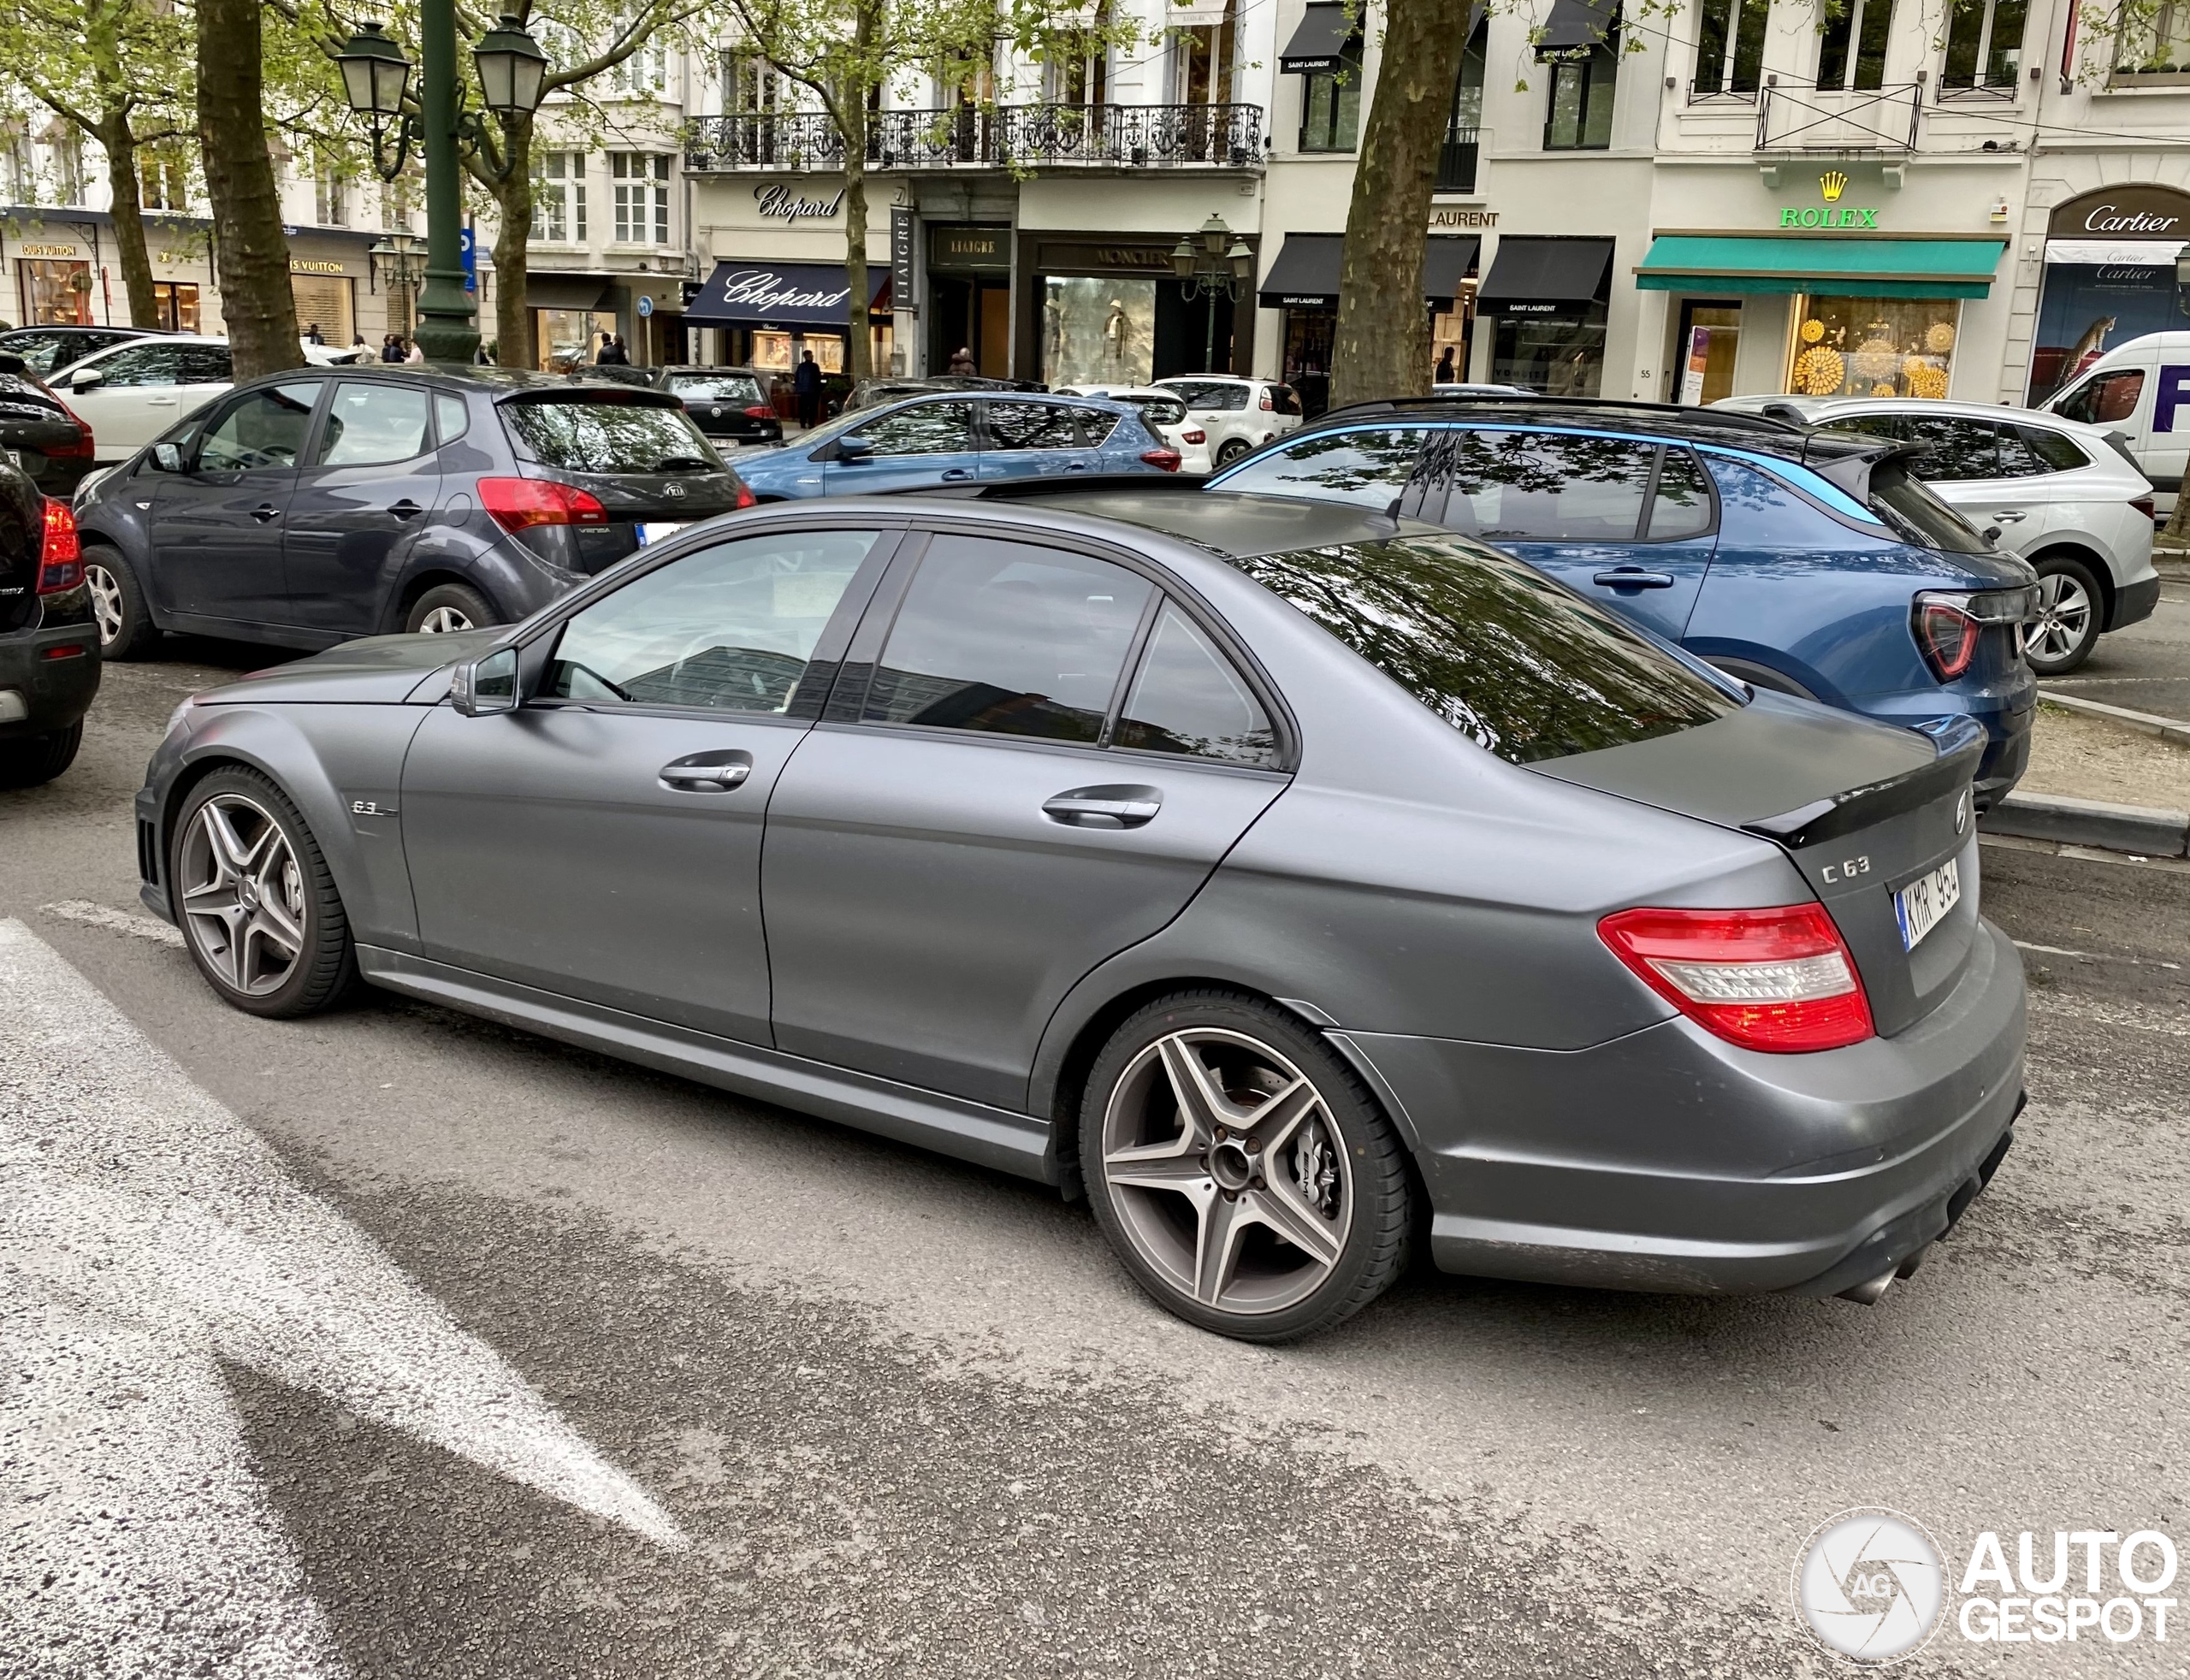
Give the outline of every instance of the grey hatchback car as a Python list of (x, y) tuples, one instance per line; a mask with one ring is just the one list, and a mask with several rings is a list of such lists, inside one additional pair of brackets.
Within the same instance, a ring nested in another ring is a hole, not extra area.
[(1980, 915), (1969, 784), (1982, 735), (1962, 719), (1909, 731), (1744, 687), (1467, 537), (1350, 506), (1216, 494), (1079, 488), (1031, 505), (917, 497), (805, 501), (728, 517), (683, 533), (505, 630), (361, 641), (195, 696), (154, 754), (137, 807), (144, 889), (219, 996), (260, 1015), (305, 1015), (364, 980), (1085, 1193), (1128, 1272), (1164, 1306), (1209, 1330), (1270, 1342), (1317, 1332), (1376, 1297), (1423, 1237), (1447, 1270), (1614, 1287), (1875, 1298), (1956, 1220), (2004, 1156), (2021, 1100), (2025, 998), (2016, 953)]

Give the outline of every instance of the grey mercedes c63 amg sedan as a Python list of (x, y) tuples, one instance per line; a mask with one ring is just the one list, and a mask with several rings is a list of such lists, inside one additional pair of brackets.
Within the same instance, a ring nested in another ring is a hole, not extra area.
[(1421, 1239), (1449, 1271), (1649, 1290), (1877, 1296), (1955, 1222), (2002, 1159), (2021, 1098), (2025, 994), (2016, 953), (1980, 916), (1969, 781), (1982, 736), (1965, 722), (1904, 731), (1743, 686), (1469, 538), (1345, 506), (1100, 486), (1015, 502), (926, 497), (814, 501), (725, 517), (648, 549), (512, 629), (361, 641), (201, 694), (178, 711), (138, 801), (144, 889), (220, 996), (261, 1015), (308, 1015), (363, 980), (1084, 1192), (1125, 1268), (1161, 1304), (1211, 1331), (1276, 1341), (1327, 1328), (1386, 1288)]

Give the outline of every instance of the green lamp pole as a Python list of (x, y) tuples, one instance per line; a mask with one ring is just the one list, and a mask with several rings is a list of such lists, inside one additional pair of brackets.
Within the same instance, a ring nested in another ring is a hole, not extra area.
[[(421, 82), (415, 110), (404, 109), (411, 65), (377, 22), (365, 21), (335, 56), (343, 74), (347, 102), (370, 126), (376, 170), (388, 181), (400, 175), (413, 142), (422, 150), (426, 183), (427, 249), (415, 339), (428, 360), (470, 363), (480, 344), (474, 296), (465, 289), (461, 245), (462, 215), (459, 148), (476, 115), (464, 109), (453, 0), (425, 0), (421, 9)], [(506, 116), (536, 110), (543, 93), (548, 58), (514, 16), (506, 15), (474, 49), (474, 61), (487, 108)], [(385, 155), (388, 125), (396, 121), (393, 161)]]

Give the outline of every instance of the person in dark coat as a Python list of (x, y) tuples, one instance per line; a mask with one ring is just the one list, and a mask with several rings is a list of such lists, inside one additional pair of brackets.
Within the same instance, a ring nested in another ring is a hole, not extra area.
[(977, 374), (978, 369), (968, 346), (962, 346), (952, 353), (949, 360), (947, 371), (950, 376), (973, 376)]
[(392, 334), (385, 336), (380, 354), (380, 360), (385, 364), (396, 364), (404, 362), (406, 352), (400, 335)]
[(810, 428), (817, 423), (823, 387), (822, 372), (810, 351), (806, 351), (795, 371), (794, 389), (798, 420), (802, 428)]

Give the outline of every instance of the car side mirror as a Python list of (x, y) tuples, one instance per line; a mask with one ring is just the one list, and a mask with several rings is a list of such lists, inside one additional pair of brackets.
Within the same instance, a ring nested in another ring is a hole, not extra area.
[(69, 384), (72, 391), (80, 393), (92, 388), (104, 382), (105, 376), (102, 370), (95, 368), (78, 370), (70, 376)]
[(476, 717), (514, 711), (518, 705), (518, 653), (514, 648), (504, 648), (478, 660), (459, 665), (453, 676), (450, 696), (453, 709), (465, 716)]
[(1997, 524), (1986, 527), (1981, 535), (1987, 542), (1997, 544), (2003, 535), (2003, 529)]
[(837, 445), (837, 457), (841, 462), (857, 462), (868, 458), (873, 453), (873, 445), (869, 440), (855, 435), (849, 435), (838, 439)]
[(183, 453), (180, 446), (171, 442), (155, 443), (151, 452), (151, 463), (156, 470), (178, 474), (184, 470)]

